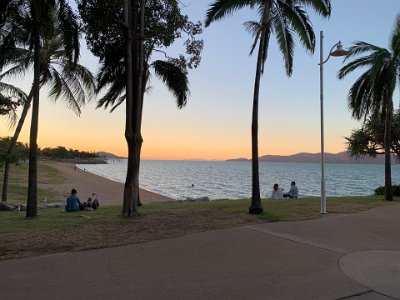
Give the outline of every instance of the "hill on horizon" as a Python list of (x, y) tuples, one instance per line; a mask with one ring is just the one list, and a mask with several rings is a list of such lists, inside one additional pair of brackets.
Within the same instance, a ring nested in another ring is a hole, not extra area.
[(103, 158), (112, 159), (119, 159), (124, 158), (119, 156), (118, 156), (112, 153), (103, 151), (99, 151), (96, 153), (100, 156), (99, 157)]
[[(353, 164), (384, 164), (384, 155), (379, 155), (375, 158), (367, 156), (360, 158), (351, 157), (347, 151), (343, 151), (335, 154), (333, 153), (325, 153), (324, 157), (325, 163)], [(321, 163), (321, 153), (306, 153), (304, 152), (295, 154), (286, 156), (278, 155), (266, 155), (259, 157), (259, 162), (288, 162), (311, 163)], [(242, 158), (235, 159), (229, 159), (226, 161), (250, 161), (250, 159)], [(397, 158), (392, 154), (392, 164), (397, 164)]]

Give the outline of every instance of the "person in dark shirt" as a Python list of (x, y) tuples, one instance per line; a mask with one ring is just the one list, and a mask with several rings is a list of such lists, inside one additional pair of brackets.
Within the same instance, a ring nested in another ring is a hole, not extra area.
[(71, 191), (71, 195), (67, 198), (67, 204), (65, 207), (65, 211), (68, 212), (79, 211), (83, 209), (83, 207), (81, 204), (80, 200), (77, 195), (77, 190), (74, 189), (74, 187)]
[(295, 182), (293, 181), (292, 180), (290, 189), (288, 193), (284, 193), (283, 196), (284, 198), (289, 197), (289, 198), (293, 198), (297, 199), (298, 197), (299, 192)]

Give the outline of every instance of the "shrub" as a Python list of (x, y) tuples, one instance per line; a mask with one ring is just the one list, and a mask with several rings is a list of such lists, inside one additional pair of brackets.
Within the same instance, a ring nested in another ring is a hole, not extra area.
[[(392, 192), (393, 196), (400, 196), (400, 185), (392, 185)], [(384, 193), (385, 187), (383, 186), (379, 186), (379, 187), (375, 189), (375, 195), (384, 195)]]

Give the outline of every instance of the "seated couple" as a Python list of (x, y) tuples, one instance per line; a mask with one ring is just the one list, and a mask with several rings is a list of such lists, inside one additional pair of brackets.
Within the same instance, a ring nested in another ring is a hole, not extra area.
[(276, 183), (273, 185), (273, 189), (271, 197), (273, 199), (293, 198), (297, 199), (298, 197), (298, 189), (294, 181), (293, 182), (292, 180), (290, 189), (288, 193), (283, 193), (283, 189), (278, 187), (280, 186)]
[(65, 206), (65, 210), (66, 212), (70, 212), (84, 210), (96, 210), (99, 206), (99, 202), (98, 197), (96, 193), (92, 193), (92, 196), (88, 198), (88, 202), (81, 203), (80, 200), (77, 195), (77, 191), (76, 189), (72, 189), (71, 194), (67, 199), (67, 205)]

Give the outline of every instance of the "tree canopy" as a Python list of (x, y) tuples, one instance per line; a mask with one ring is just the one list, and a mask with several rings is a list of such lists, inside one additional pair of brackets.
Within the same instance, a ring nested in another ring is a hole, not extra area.
[(23, 159), (27, 159), (28, 155), (29, 148), (28, 145), (17, 141), (14, 153), (11, 156), (7, 154), (7, 151), (10, 143), (11, 137), (0, 137), (0, 167), (1, 167), (6, 163), (4, 162), (14, 163), (18, 163), (18, 161)]
[[(378, 155), (382, 155), (385, 153), (384, 144), (385, 120), (381, 118), (372, 116), (366, 120), (361, 128), (353, 130), (350, 136), (346, 137), (347, 143), (347, 150), (352, 156), (359, 157), (368, 156), (375, 157)], [(392, 134), (390, 148), (392, 153), (399, 157), (400, 157), (400, 111), (398, 110), (394, 113), (393, 117), (391, 133)]]
[[(180, 91), (175, 89), (187, 85), (186, 77), (173, 76), (180, 74), (186, 74), (188, 68), (196, 68), (199, 64), (201, 59), (200, 55), (203, 47), (203, 41), (195, 38), (202, 32), (202, 26), (200, 22), (194, 23), (189, 20), (187, 16), (181, 13), (178, 1), (164, 0), (147, 0), (145, 12), (144, 44), (145, 70), (145, 85), (149, 81), (149, 67), (158, 68), (154, 74), (162, 79), (177, 98), (178, 106), (182, 108), (186, 103), (188, 88), (183, 98)], [(125, 77), (125, 67), (124, 63), (126, 42), (126, 32), (123, 22), (123, 0), (102, 1), (96, 0), (79, 0), (78, 7), (83, 22), (88, 46), (92, 53), (100, 59), (101, 67), (97, 76), (98, 90), (109, 87), (106, 95), (99, 99), (99, 106), (110, 107), (114, 108), (123, 102), (125, 98), (125, 82), (120, 79)], [(185, 54), (180, 54), (176, 57), (170, 57), (166, 52), (168, 47), (178, 40), (182, 40), (185, 50)], [(166, 80), (167, 71), (170, 78), (174, 78), (173, 82), (180, 82), (176, 87), (168, 85), (173, 80)], [(165, 58), (164, 64), (160, 60), (152, 61), (155, 56)], [(169, 63), (167, 68), (165, 62)]]
[(73, 149), (68, 149), (63, 146), (58, 146), (54, 148), (48, 147), (41, 149), (39, 153), (42, 158), (53, 159), (84, 159), (97, 158), (100, 156), (95, 152), (81, 151)]

